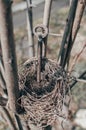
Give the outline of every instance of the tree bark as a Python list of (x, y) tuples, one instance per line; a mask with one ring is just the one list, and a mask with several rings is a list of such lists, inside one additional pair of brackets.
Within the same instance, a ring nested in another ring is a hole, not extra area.
[[(51, 11), (52, 0), (45, 0), (45, 5), (44, 12), (43, 25), (45, 25), (48, 29), (49, 32), (49, 24)], [(48, 34), (44, 39), (44, 45), (45, 43), (44, 50), (44, 55), (46, 58), (47, 45)]]
[(17, 105), (17, 100), (19, 97), (19, 92), (18, 81), (17, 66), (15, 52), (15, 46), (14, 42), (13, 29), (12, 16), (11, 5), (11, 1), (9, 0), (0, 0), (0, 32), (1, 42), (2, 52), (4, 65), (5, 69), (6, 83), (8, 94), (9, 101), (10, 107), (13, 112), (18, 112), (19, 108), (18, 103)]

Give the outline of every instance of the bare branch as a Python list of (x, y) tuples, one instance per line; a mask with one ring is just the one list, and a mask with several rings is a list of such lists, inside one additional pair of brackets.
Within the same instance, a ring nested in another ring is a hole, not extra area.
[(86, 80), (80, 79), (76, 79), (78, 78), (74, 79), (78, 82), (86, 83)]
[(11, 116), (8, 111), (5, 107), (0, 106), (0, 109), (5, 117), (9, 126), (11, 130), (18, 130)]
[(43, 23), (48, 29), (49, 25), (50, 18), (51, 10), (52, 0), (45, 0), (45, 4), (44, 13)]
[(15, 115), (16, 122), (18, 126), (18, 129), (20, 130), (24, 130), (20, 119), (18, 115)]
[(76, 14), (73, 27), (72, 36), (72, 45), (74, 43), (77, 33), (80, 27), (80, 25), (82, 18), (83, 14), (86, 4), (86, 0), (79, 0), (78, 3), (77, 7)]
[[(49, 24), (51, 11), (52, 0), (45, 0), (45, 4), (44, 13), (43, 23), (48, 29), (49, 31)], [(45, 52), (44, 53), (45, 58), (46, 56), (47, 46), (47, 42), (48, 36), (45, 37), (47, 38), (44, 38), (45, 47), (44, 48)]]
[(30, 59), (32, 57), (35, 56), (34, 44), (34, 40), (33, 29), (33, 19), (32, 6), (31, 7), (32, 3), (32, 0), (26, 0), (27, 4), (27, 15), (26, 13), (27, 17), (27, 23), (28, 37), (28, 46), (29, 44), (28, 48), (28, 52), (29, 54), (28, 55)]
[(48, 35), (59, 37), (62, 37), (63, 35), (64, 34), (60, 34), (50, 33), (49, 31)]
[[(84, 76), (86, 80), (86, 70), (76, 79), (84, 79)], [(72, 89), (78, 81), (76, 80), (70, 85), (70, 89)], [(68, 91), (68, 89), (66, 92), (67, 95)]]
[(14, 38), (13, 33), (12, 15), (11, 6), (11, 2), (10, 0), (6, 1), (8, 0), (0, 0), (0, 31), (1, 43), (2, 51), (3, 59), (5, 70), (6, 82), (8, 93), (9, 101), (10, 105), (10, 109), (11, 107), (12, 111), (16, 112), (17, 111), (19, 107), (17, 103), (17, 100), (19, 96), (18, 78), (17, 71), (17, 66), (15, 52)]
[(0, 93), (3, 97), (4, 94), (7, 98), (8, 93), (7, 95), (7, 90), (5, 81), (4, 81), (1, 71), (0, 74)]
[(69, 71), (71, 73), (73, 69), (74, 68), (77, 61), (83, 52), (86, 48), (86, 42), (80, 52), (76, 55), (71, 64)]
[[(78, 0), (78, 3), (75, 17), (73, 25), (72, 33), (71, 36), (72, 34), (71, 40), (72, 40), (70, 48), (68, 48), (69, 50), (67, 54), (69, 60), (70, 58), (70, 56), (73, 45), (78, 32), (80, 27), (80, 25), (84, 11), (86, 4), (86, 0)], [(66, 57), (66, 59), (67, 59), (67, 58)]]
[(0, 71), (0, 86), (4, 89), (6, 89), (6, 85), (1, 73)]
[(2, 62), (0, 60), (0, 70), (5, 81), (5, 72)]
[(59, 54), (59, 58), (60, 64), (63, 68), (65, 67), (68, 56), (69, 50), (71, 47), (72, 38), (71, 40), (72, 36), (71, 38), (72, 34), (72, 29), (75, 16), (77, 6), (78, 0), (72, 0), (71, 6), (70, 9), (69, 14), (66, 25), (63, 37), (60, 50)]

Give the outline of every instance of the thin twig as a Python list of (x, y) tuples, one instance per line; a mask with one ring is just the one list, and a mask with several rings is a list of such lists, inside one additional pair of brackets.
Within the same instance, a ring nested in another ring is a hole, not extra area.
[(5, 81), (4, 80), (1, 73), (0, 74), (0, 86), (4, 89), (6, 89)]
[(0, 70), (5, 81), (5, 72), (2, 62), (0, 60)]
[[(80, 79), (84, 78), (84, 77), (86, 74), (86, 70), (77, 78)], [(72, 89), (78, 81), (76, 80), (70, 85), (70, 89)], [(68, 88), (66, 91), (66, 95), (68, 92)], [(86, 77), (85, 78), (86, 80)]]
[(40, 82), (41, 80), (41, 73), (42, 61), (42, 43), (43, 45), (42, 41), (43, 43), (42, 38), (43, 37), (39, 36), (38, 41), (38, 61), (37, 74), (37, 82)]
[(48, 35), (59, 37), (62, 37), (63, 35), (64, 34), (60, 34), (50, 33), (49, 31)]
[(74, 79), (78, 82), (86, 83), (86, 80), (82, 79), (78, 79), (76, 78)]
[[(64, 34), (53, 33), (49, 32), (48, 35), (58, 37), (62, 37), (63, 35)], [(81, 37), (79, 35), (76, 37)]]
[(17, 125), (19, 130), (24, 130), (20, 119), (18, 115), (15, 114), (15, 117)]
[(86, 48), (86, 42), (83, 47), (79, 53), (77, 54), (72, 62), (72, 66), (71, 64), (69, 71), (71, 73), (76, 63), (83, 52)]

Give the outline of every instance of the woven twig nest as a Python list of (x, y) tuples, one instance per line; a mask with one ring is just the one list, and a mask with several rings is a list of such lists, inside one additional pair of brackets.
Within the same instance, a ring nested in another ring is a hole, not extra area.
[(57, 63), (51, 60), (44, 58), (42, 60), (42, 69), (41, 76), (42, 78), (39, 84), (37, 81), (37, 65), (38, 63), (36, 58), (32, 58), (32, 59), (27, 61), (21, 68), (19, 74), (19, 83), (22, 94), (21, 92), (21, 105), (25, 110), (26, 114), (25, 115), (28, 121), (31, 121), (33, 124), (38, 125), (44, 127), (44, 126), (52, 124), (57, 118), (59, 116), (63, 116), (62, 110), (63, 108), (64, 99), (65, 95), (65, 92), (68, 88), (68, 82), (67, 73), (64, 71), (62, 69)]

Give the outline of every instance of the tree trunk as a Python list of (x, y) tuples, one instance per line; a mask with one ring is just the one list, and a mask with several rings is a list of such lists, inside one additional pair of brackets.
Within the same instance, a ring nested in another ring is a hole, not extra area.
[(14, 38), (13, 33), (12, 15), (11, 8), (11, 2), (10, 0), (6, 1), (8, 0), (0, 0), (0, 32), (1, 42), (2, 52), (4, 64), (5, 70), (6, 83), (8, 94), (9, 101), (10, 107), (13, 112), (18, 112), (19, 109), (20, 111), (18, 104), (17, 105), (17, 100), (19, 97), (19, 92), (18, 81), (17, 66), (15, 52)]

